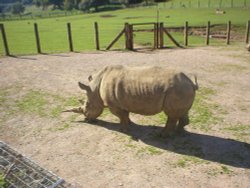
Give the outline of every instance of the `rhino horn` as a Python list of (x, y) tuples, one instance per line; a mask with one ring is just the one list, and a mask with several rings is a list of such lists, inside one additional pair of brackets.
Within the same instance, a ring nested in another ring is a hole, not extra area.
[(91, 90), (90, 86), (84, 84), (80, 82), (78, 82), (79, 87), (83, 90), (87, 90), (85, 91), (90, 92)]
[(82, 114), (83, 113), (83, 109), (80, 107), (76, 108), (74, 108), (67, 110), (61, 111), (64, 112), (71, 112), (78, 113)]

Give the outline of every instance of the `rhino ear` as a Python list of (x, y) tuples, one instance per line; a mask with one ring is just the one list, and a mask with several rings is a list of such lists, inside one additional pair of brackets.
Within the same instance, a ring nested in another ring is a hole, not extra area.
[(87, 90), (85, 91), (90, 92), (91, 90), (92, 89), (88, 86), (80, 82), (78, 82), (79, 87), (83, 90)]

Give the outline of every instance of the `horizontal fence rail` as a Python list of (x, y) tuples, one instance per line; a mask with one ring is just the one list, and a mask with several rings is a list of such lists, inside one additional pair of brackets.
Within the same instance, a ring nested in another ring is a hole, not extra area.
[[(163, 23), (152, 22), (148, 23), (135, 23), (131, 24), (127, 23), (119, 25), (113, 25), (113, 27), (109, 27), (103, 24), (99, 24), (96, 22), (90, 27), (82, 25), (74, 25), (70, 23), (65, 23), (64, 28), (66, 29), (58, 29), (52, 26), (48, 27), (37, 23), (35, 23), (32, 29), (32, 23), (28, 28), (33, 35), (26, 34), (23, 32), (8, 33), (4, 24), (0, 24), (0, 55), (16, 55), (42, 53), (68, 52), (73, 52), (89, 50), (97, 50), (122, 49), (135, 50), (133, 49), (148, 47), (157, 49), (171, 46), (172, 45), (179, 47), (183, 46), (210, 45), (228, 45), (235, 42), (249, 43), (250, 21), (247, 21), (245, 31), (238, 32), (238, 27), (233, 25), (234, 24), (230, 21), (224, 24), (212, 24), (209, 20), (205, 26), (193, 26), (188, 22), (184, 22), (183, 26), (177, 26), (173, 27)], [(26, 48), (28, 48), (26, 52), (21, 52)]]

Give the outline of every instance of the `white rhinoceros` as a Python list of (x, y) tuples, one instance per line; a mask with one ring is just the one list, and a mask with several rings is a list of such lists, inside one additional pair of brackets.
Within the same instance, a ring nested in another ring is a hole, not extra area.
[(89, 84), (84, 84), (79, 81), (79, 87), (87, 92), (87, 100), (82, 107), (72, 109), (66, 111), (85, 114), (86, 120), (95, 120), (103, 111), (104, 107), (108, 107), (113, 114), (119, 118), (123, 131), (127, 131), (130, 122), (129, 115), (130, 112), (143, 115), (154, 115), (163, 111), (168, 117), (165, 128), (162, 133), (163, 137), (176, 131), (181, 131), (185, 125), (189, 124), (188, 112), (192, 105), (195, 97), (195, 92), (198, 88), (197, 80), (195, 76), (195, 85), (184, 73), (175, 71), (164, 67), (126, 67), (118, 65), (119, 66), (108, 66), (98, 72), (92, 76), (89, 76)]

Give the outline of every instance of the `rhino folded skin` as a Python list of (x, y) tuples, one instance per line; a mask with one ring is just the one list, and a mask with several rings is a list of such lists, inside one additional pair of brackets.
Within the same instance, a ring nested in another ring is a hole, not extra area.
[[(87, 119), (96, 119), (102, 112), (104, 107), (108, 107), (112, 113), (120, 118), (121, 124), (126, 127), (129, 122), (129, 113), (131, 112), (143, 115), (153, 115), (161, 112), (162, 110), (168, 117), (168, 121), (166, 124), (165, 132), (169, 132), (170, 130), (175, 130), (185, 126), (183, 122), (188, 122), (188, 112), (192, 105), (195, 97), (195, 92), (198, 88), (197, 77), (195, 77), (195, 84), (183, 73), (163, 67), (126, 67), (119, 65), (115, 66), (108, 66), (93, 75), (89, 76), (89, 84), (84, 84), (79, 81), (79, 87), (87, 92), (87, 100), (82, 108)], [(175, 124), (179, 121), (178, 125)]]

